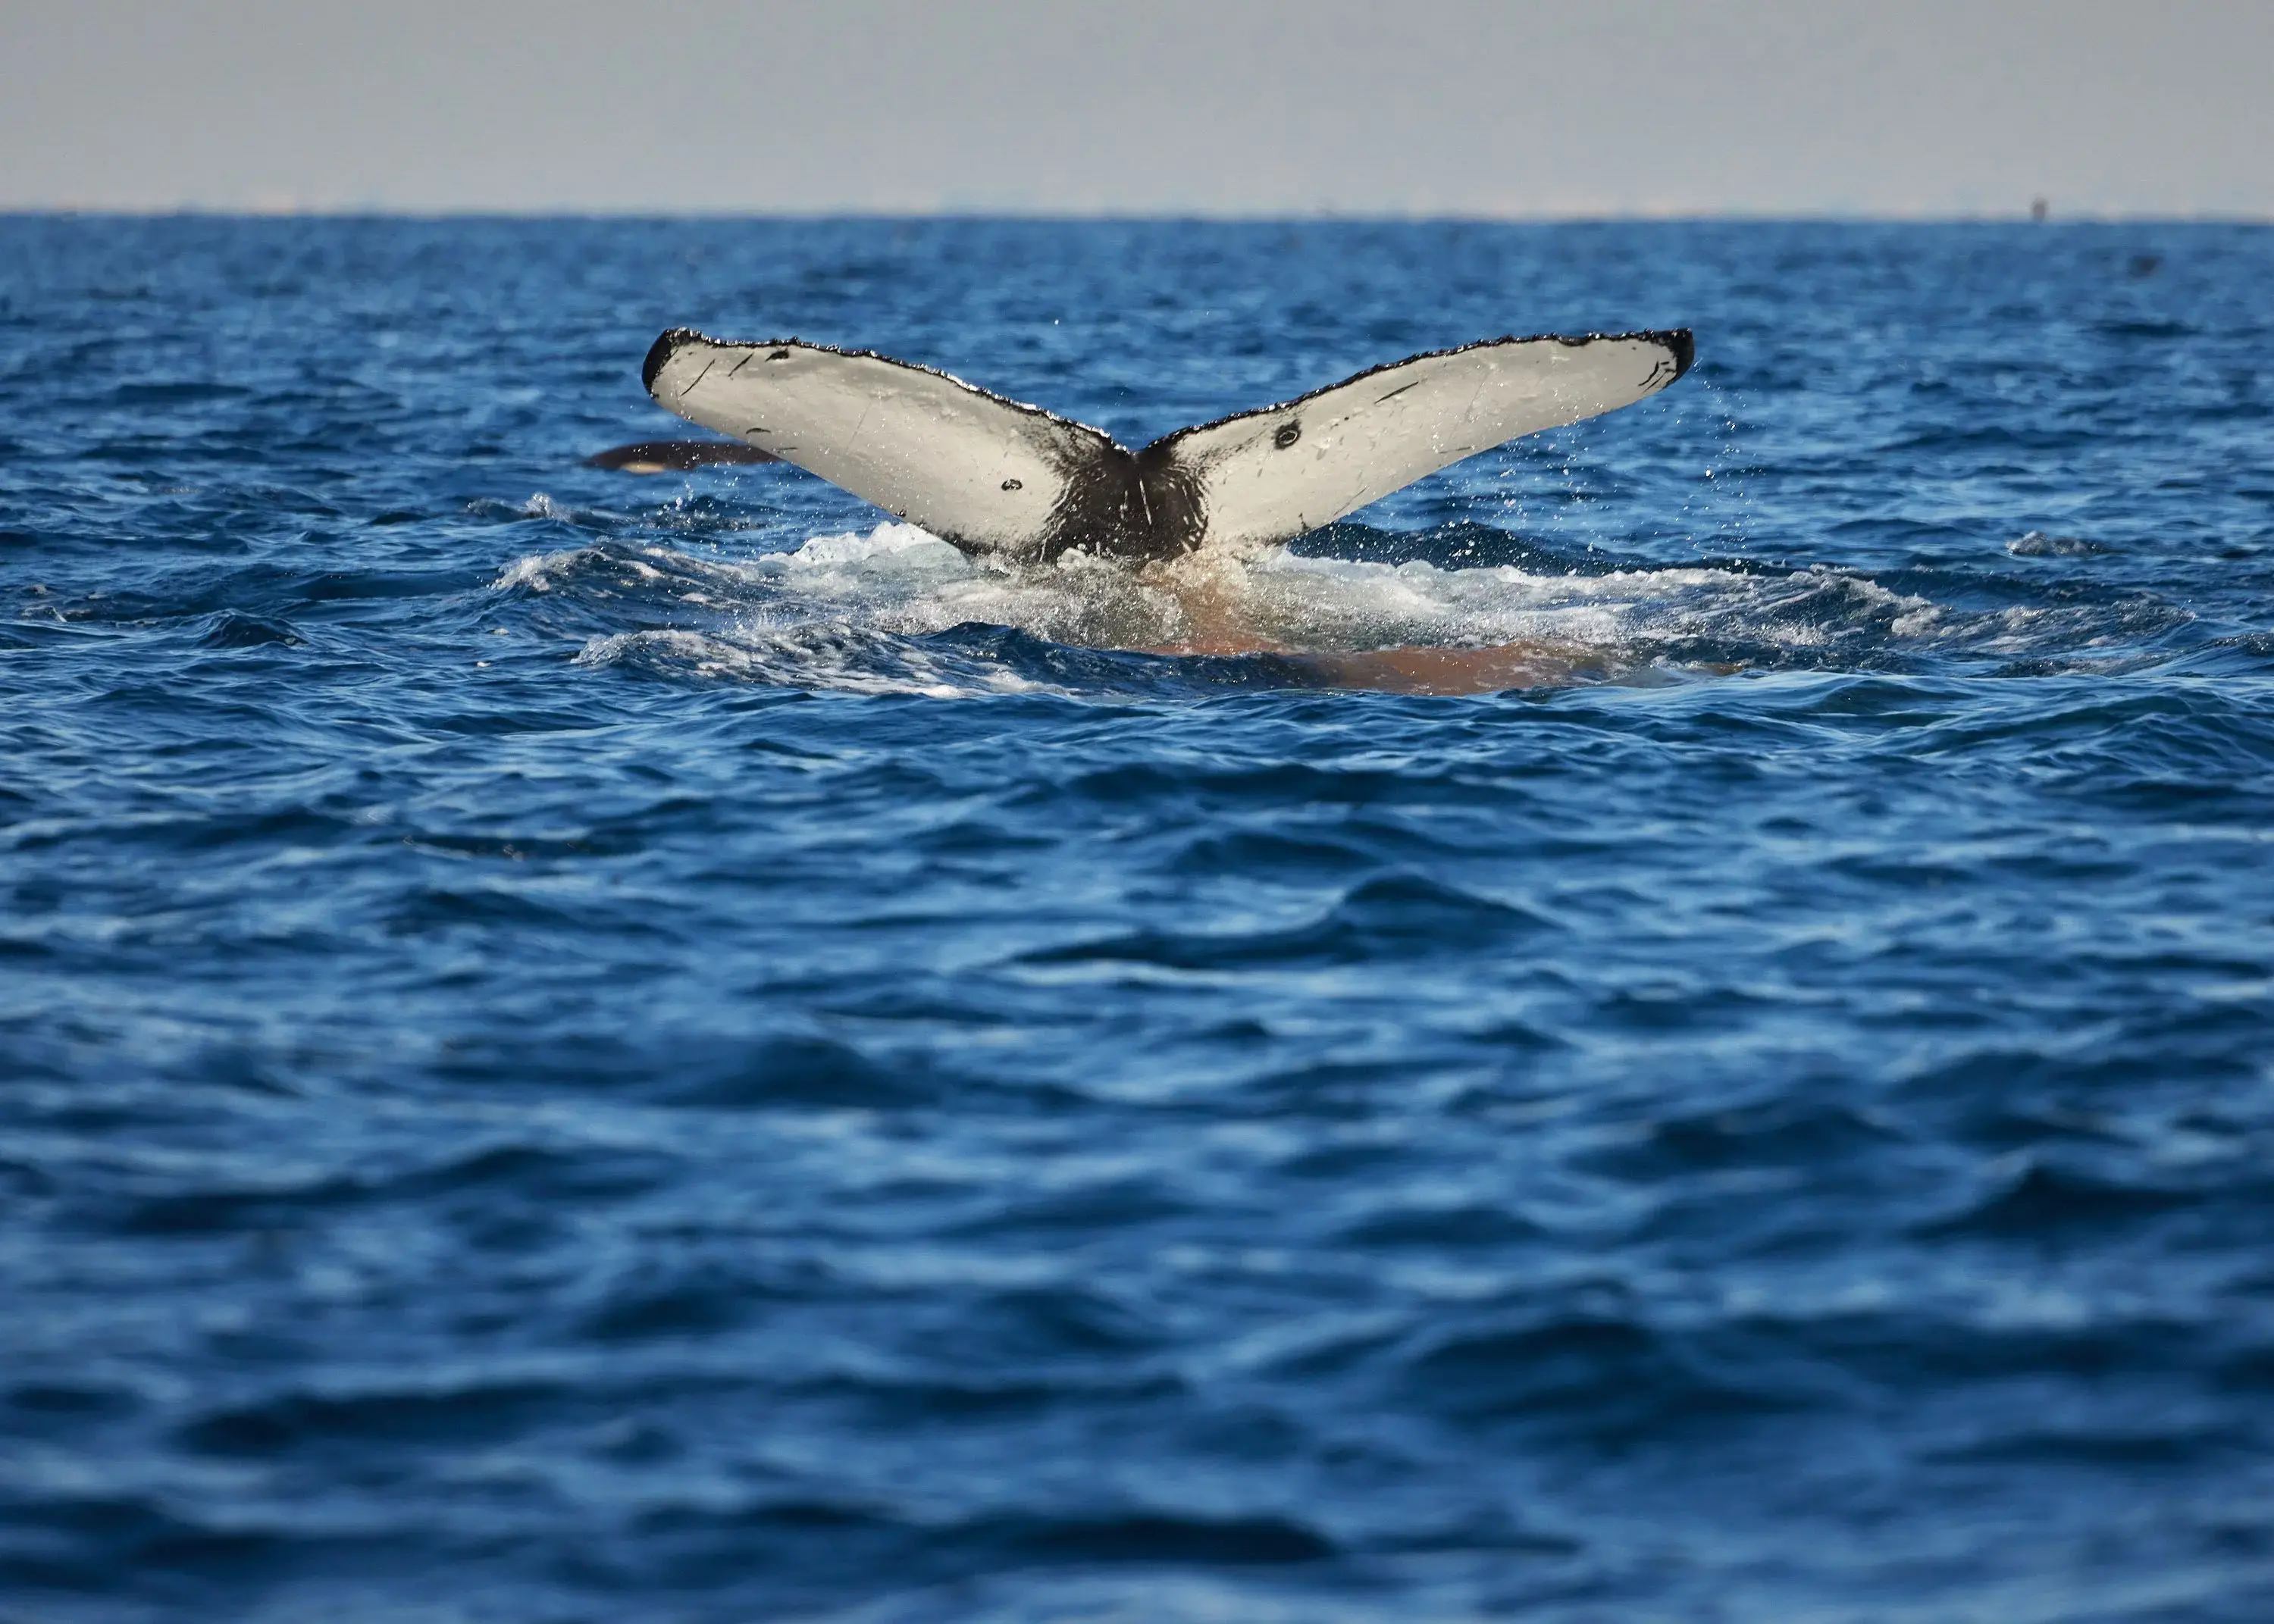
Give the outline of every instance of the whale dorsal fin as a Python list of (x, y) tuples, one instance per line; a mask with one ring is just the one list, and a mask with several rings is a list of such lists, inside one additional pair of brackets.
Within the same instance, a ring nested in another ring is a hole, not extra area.
[(1496, 340), (1409, 358), (1288, 402), (1175, 432), (1133, 454), (1100, 431), (986, 392), (945, 374), (878, 355), (787, 341), (729, 344), (679, 328), (658, 338), (642, 373), (652, 397), (671, 410), (811, 472), (969, 551), (1046, 560), (1073, 546), (1137, 559), (1269, 545), (1321, 526), (1443, 467), (1522, 435), (1575, 422), (1647, 398), (1688, 370), (1692, 349), (1687, 331)]

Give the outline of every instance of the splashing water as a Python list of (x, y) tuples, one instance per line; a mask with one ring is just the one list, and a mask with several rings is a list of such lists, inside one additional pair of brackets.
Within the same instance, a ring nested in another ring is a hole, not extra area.
[[(966, 628), (1008, 628), (1053, 645), (1167, 655), (1196, 641), (1195, 600), (1274, 655), (1246, 673), (1254, 680), (1335, 685), (1352, 667), (1299, 657), (1409, 650), (1532, 651), (1546, 658), (1540, 680), (1666, 680), (1766, 667), (1902, 669), (1934, 654), (2090, 670), (2186, 621), (2187, 613), (2150, 596), (2088, 605), (2036, 603), (1970, 611), (1886, 587), (1855, 569), (1725, 565), (1660, 568), (1566, 560), (1474, 525), (1463, 528), (1457, 551), (1511, 553), (1517, 562), (1444, 566), (1419, 557), (1392, 563), (1280, 549), (1138, 569), (1076, 552), (1036, 568), (972, 558), (912, 524), (886, 523), (739, 560), (652, 544), (605, 542), (518, 559), (496, 579), (496, 590), (564, 594), (628, 617), (668, 613), (689, 623), (592, 635), (578, 658), (585, 665), (631, 661), (652, 671), (858, 692), (1083, 692), (1037, 676), (1014, 652), (974, 653), (937, 645), (938, 635)], [(1409, 541), (1344, 525), (1313, 545)], [(1360, 670), (1354, 686), (1400, 686), (1395, 673)], [(1196, 683), (1227, 680), (1220, 662), (1191, 667)], [(540, 495), (527, 511), (574, 519)], [(1486, 670), (1472, 688), (1513, 687)]]

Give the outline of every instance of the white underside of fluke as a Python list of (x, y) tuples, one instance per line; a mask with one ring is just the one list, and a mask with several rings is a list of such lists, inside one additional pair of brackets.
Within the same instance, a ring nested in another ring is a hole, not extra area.
[(1647, 398), (1683, 373), (1691, 356), (1687, 332), (1504, 339), (1410, 358), (1286, 402), (1178, 432), (1133, 453), (1100, 431), (985, 392), (945, 374), (876, 355), (787, 341), (729, 344), (681, 329), (658, 340), (644, 374), (652, 396), (669, 410), (809, 471), (971, 552), (1043, 559), (1073, 547), (1141, 558), (1270, 545), (1330, 523), (1443, 467), (1523, 435), (1579, 421)]

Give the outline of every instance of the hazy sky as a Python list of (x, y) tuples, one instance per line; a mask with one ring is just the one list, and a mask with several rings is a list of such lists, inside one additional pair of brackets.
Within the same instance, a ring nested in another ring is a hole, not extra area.
[(1435, 3), (1003, 0), (983, 5), (861, 0), (553, 2), (0, 0), (0, 207), (371, 207), (391, 209), (1581, 214), (2014, 214), (2043, 194), (2058, 212), (2274, 214), (2274, 0), (1702, 4), (1700, 0), (1556, 4)]

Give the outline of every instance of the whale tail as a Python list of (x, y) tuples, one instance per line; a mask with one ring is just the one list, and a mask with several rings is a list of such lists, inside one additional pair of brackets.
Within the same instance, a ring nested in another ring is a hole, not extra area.
[(1689, 370), (1694, 349), (1688, 330), (1499, 339), (1400, 360), (1287, 402), (1178, 431), (1133, 452), (1096, 429), (990, 393), (942, 372), (878, 355), (785, 340), (734, 344), (677, 328), (658, 338), (642, 370), (649, 394), (669, 410), (825, 479), (970, 552), (1043, 562), (1073, 548), (1137, 560), (1269, 545), (1324, 525), (1448, 465), (1524, 435), (1600, 415), (1655, 395)]

